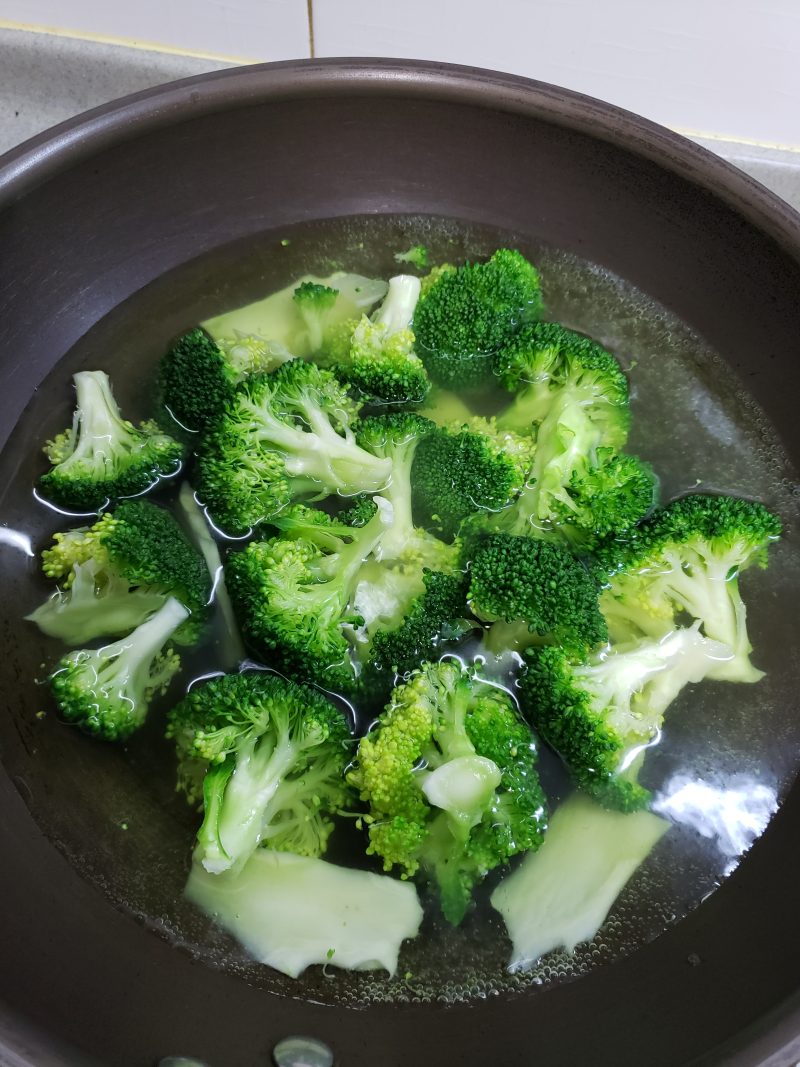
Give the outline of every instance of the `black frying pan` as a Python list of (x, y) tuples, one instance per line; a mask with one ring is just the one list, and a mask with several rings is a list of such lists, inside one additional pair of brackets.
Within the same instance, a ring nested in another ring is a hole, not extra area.
[[(68, 353), (63, 380), (75, 366), (139, 352), (141, 363), (125, 362), (130, 386), (146, 375), (165, 340), (233, 288), (246, 295), (237, 252), (255, 233), (301, 232), (305, 222), (364, 213), (429, 214), (457, 218), (495, 232), (513, 231), (594, 260), (657, 298), (720, 351), (766, 411), (795, 461), (800, 453), (797, 398), (800, 393), (800, 220), (787, 206), (745, 176), (674, 134), (613, 107), (545, 85), (476, 70), (419, 63), (346, 60), (279, 64), (211, 74), (110, 104), (32, 141), (0, 160), (0, 443), (6, 440), (48, 371)], [(197, 1054), (218, 1067), (264, 1064), (276, 1039), (307, 1032), (328, 1041), (346, 1067), (366, 1065), (524, 1064), (671, 1067), (689, 1063), (792, 1064), (799, 1056), (777, 1052), (800, 1034), (799, 790), (795, 788), (765, 834), (730, 880), (697, 911), (636, 953), (570, 984), (465, 1006), (375, 1005), (364, 1011), (297, 999), (298, 986), (274, 977), (256, 980), (246, 966), (215, 969), (160, 936), (173, 919), (162, 903), (177, 894), (185, 867), (190, 817), (173, 802), (157, 745), (125, 760), (37, 713), (45, 698), (29, 684), (48, 649), (31, 645), (19, 614), (42, 593), (24, 556), (3, 551), (0, 752), (0, 1062), (38, 1065), (96, 1063), (145, 1067), (167, 1053)], [(34, 444), (66, 421), (69, 401), (62, 383), (37, 397), (0, 462), (2, 484), (35, 476)], [(284, 282), (303, 257), (290, 246), (279, 265), (254, 253), (247, 263), (255, 287)], [(3, 523), (13, 526), (28, 504), (12, 496), (4, 501)], [(315, 1000), (331, 999), (316, 978), (304, 989)], [(140, 922), (118, 905), (126, 901), (142, 913)], [(180, 267), (169, 285), (157, 281)]]

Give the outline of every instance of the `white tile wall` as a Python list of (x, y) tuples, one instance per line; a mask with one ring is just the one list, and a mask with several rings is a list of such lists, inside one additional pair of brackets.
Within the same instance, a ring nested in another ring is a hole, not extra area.
[(320, 56), (363, 55), (425, 58), (495, 68), (552, 82), (605, 99), (673, 127), (779, 144), (800, 145), (800, 0), (313, 0), (316, 54)]
[(387, 56), (435, 59), (495, 68), (549, 81), (606, 99), (675, 128), (781, 145), (800, 146), (800, 0), (310, 0), (227, 0), (0, 0), (0, 20), (58, 28), (78, 34), (92, 34), (248, 61), (305, 57), (309, 55), (308, 9), (311, 5), (317, 56)]
[(132, 0), (0, 0), (0, 20), (73, 32), (78, 35), (89, 34), (210, 55), (250, 61), (304, 58), (309, 56), (308, 0)]

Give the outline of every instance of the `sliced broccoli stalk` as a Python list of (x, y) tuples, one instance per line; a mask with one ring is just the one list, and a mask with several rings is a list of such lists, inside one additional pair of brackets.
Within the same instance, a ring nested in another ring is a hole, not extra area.
[(414, 502), (424, 523), (436, 529), (445, 537), (454, 537), (465, 518), (477, 512), (502, 512), (525, 486), (535, 453), (533, 441), (509, 431), (498, 430), (494, 419), (473, 417), (467, 424), (436, 429), (422, 441), (417, 451), (413, 468)]
[(104, 740), (125, 741), (145, 720), (151, 701), (156, 694), (165, 692), (180, 666), (179, 657), (172, 651), (162, 651), (188, 615), (187, 608), (171, 597), (158, 611), (126, 637), (96, 650), (80, 649), (62, 658), (51, 677), (51, 688), (60, 712), (67, 721)]
[(354, 612), (353, 599), (362, 569), (372, 557), (391, 524), (391, 505), (378, 496), (378, 508), (372, 519), (361, 528), (349, 527), (321, 512), (298, 505), (277, 516), (275, 521), (282, 533), (268, 540), (251, 542), (243, 551), (229, 554), (225, 567), (226, 580), (245, 641), (264, 662), (274, 663), (291, 675), (309, 680), (335, 691), (348, 691), (354, 683), (350, 632), (364, 621)]
[(97, 511), (119, 498), (142, 495), (163, 479), (173, 477), (181, 468), (183, 447), (152, 422), (142, 423), (138, 428), (123, 418), (112, 393), (108, 375), (100, 371), (83, 371), (74, 375), (77, 403), (72, 426), (45, 445), (44, 450), (53, 467), (39, 479), (39, 489), (44, 498), (62, 507), (81, 513)]
[(429, 256), (429, 252), (426, 246), (421, 244), (411, 246), (406, 252), (399, 252), (394, 254), (394, 260), (398, 263), (406, 263), (415, 267), (421, 271), (428, 267)]
[(637, 781), (643, 751), (658, 740), (666, 710), (686, 684), (702, 681), (733, 656), (729, 647), (700, 635), (697, 624), (691, 628), (674, 630), (660, 640), (646, 639), (636, 644), (594, 653), (585, 659), (575, 659), (560, 647), (531, 648), (525, 651), (526, 670), (518, 682), (522, 712), (542, 738), (559, 753), (578, 783), (606, 807), (629, 811), (648, 806), (651, 793)]
[(357, 318), (366, 313), (386, 295), (387, 284), (384, 280), (338, 271), (326, 277), (305, 275), (283, 289), (260, 300), (209, 319), (200, 324), (216, 342), (231, 344), (242, 338), (248, 338), (267, 343), (270, 349), (287, 352), (299, 357), (306, 357), (313, 354), (308, 327), (294, 293), (305, 284), (336, 290), (338, 295), (325, 316), (325, 332), (334, 330), (340, 323)]
[(599, 560), (607, 575), (607, 587), (601, 596), (601, 607), (614, 640), (628, 640), (639, 636), (664, 634), (682, 612), (701, 622), (705, 636), (729, 645), (735, 655), (717, 666), (711, 676), (719, 680), (756, 682), (764, 675), (749, 661), (752, 648), (747, 631), (746, 610), (739, 587), (738, 575), (751, 566), (766, 567), (768, 546), (781, 535), (781, 521), (761, 504), (732, 497), (692, 494), (672, 502), (621, 539), (611, 541), (599, 551)]
[(413, 324), (418, 352), (434, 382), (446, 388), (468, 389), (480, 387), (492, 379), (494, 358), (512, 339), (522, 324), (539, 317), (542, 301), (538, 272), (518, 251), (500, 248), (487, 263), (438, 268), (427, 286), (424, 281)]
[(197, 489), (215, 524), (231, 535), (242, 535), (261, 522), (273, 519), (287, 504), (304, 499), (321, 499), (332, 494), (351, 496), (364, 492), (377, 492), (387, 484), (391, 475), (391, 462), (373, 456), (356, 443), (354, 427), (359, 409), (332, 373), (300, 360), (292, 360), (270, 375), (255, 375), (238, 385), (232, 404), (203, 440), (198, 453)]
[(190, 610), (190, 617), (177, 630), (173, 640), (186, 644), (197, 642), (203, 630), (212, 585), (199, 554), (193, 549), (170, 513), (146, 500), (124, 501), (92, 526), (56, 533), (52, 545), (41, 553), (44, 573), (60, 582), (59, 591), (27, 617), (45, 633), (76, 646), (101, 637), (129, 633), (173, 596)]
[(331, 816), (347, 804), (348, 792), (343, 774), (349, 757), (350, 732), (340, 711), (318, 691), (262, 671), (216, 677), (194, 688), (169, 714), (167, 736), (176, 741), (179, 763), (179, 784), (192, 803), (197, 801), (197, 782), (202, 778), (204, 818), (197, 839), (196, 859), (212, 874), (243, 865), (259, 845), (304, 856), (319, 856), (324, 852), (333, 826)]
[(546, 803), (536, 773), (536, 748), (530, 732), (518, 716), (507, 693), (480, 680), (475, 673), (453, 660), (425, 664), (396, 689), (375, 728), (360, 741), (357, 758), (347, 777), (368, 805), (369, 853), (382, 857), (385, 871), (398, 865), (407, 877), (420, 870), (437, 884), (444, 917), (455, 926), (461, 922), (469, 906), (474, 888), (490, 871), (518, 853), (540, 847), (546, 826)]
[(217, 543), (210, 531), (203, 511), (198, 504), (193, 490), (189, 483), (183, 482), (179, 494), (179, 502), (192, 539), (204, 558), (212, 584), (210, 598), (218, 605), (224, 628), (223, 636), (221, 640), (223, 664), (227, 669), (231, 669), (241, 663), (245, 657), (245, 650), (225, 580), (223, 565)]
[(499, 654), (508, 649), (519, 651), (533, 643), (550, 643), (579, 654), (607, 641), (607, 627), (598, 607), (599, 587), (587, 570), (565, 547), (545, 541), (499, 534), (483, 538), (475, 546), (470, 559), (469, 605), (473, 613), (483, 621), (493, 623), (485, 640), (489, 650)]

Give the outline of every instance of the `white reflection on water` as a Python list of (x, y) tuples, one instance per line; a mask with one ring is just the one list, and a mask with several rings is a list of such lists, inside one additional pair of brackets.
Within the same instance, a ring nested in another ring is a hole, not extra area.
[(19, 549), (26, 555), (33, 558), (35, 554), (32, 547), (30, 538), (26, 535), (10, 528), (4, 526), (0, 528), (0, 544), (4, 544)]
[[(777, 797), (775, 789), (751, 777), (740, 775), (730, 779), (723, 787), (682, 774), (674, 777), (653, 803), (653, 810), (667, 818), (690, 827), (705, 838), (714, 839), (721, 853), (733, 861), (747, 850), (764, 830), (777, 807)], [(734, 861), (726, 869), (726, 875), (737, 865)]]

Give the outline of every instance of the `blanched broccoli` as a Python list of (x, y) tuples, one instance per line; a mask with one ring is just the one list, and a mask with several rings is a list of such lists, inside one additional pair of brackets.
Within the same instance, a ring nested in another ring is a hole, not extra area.
[(412, 559), (424, 566), (437, 566), (444, 558), (452, 562), (454, 551), (425, 530), (414, 525), (412, 509), (412, 469), (417, 449), (435, 429), (433, 422), (411, 412), (364, 418), (357, 426), (356, 439), (358, 444), (375, 456), (391, 463), (391, 478), (381, 494), (392, 504), (392, 520), (390, 529), (382, 540), (379, 558), (383, 560)]
[(666, 709), (685, 685), (703, 680), (732, 655), (728, 646), (701, 636), (696, 626), (672, 631), (660, 640), (646, 639), (636, 644), (594, 653), (585, 659), (571, 657), (564, 649), (554, 646), (525, 650), (526, 669), (518, 683), (522, 712), (542, 738), (560, 754), (578, 783), (606, 806), (629, 812), (648, 805), (650, 794), (637, 780), (643, 751), (658, 739)]
[(315, 353), (322, 347), (332, 310), (339, 294), (338, 290), (329, 286), (306, 280), (294, 290), (293, 298), (307, 330), (308, 346), (311, 352)]
[(251, 374), (270, 372), (292, 356), (287, 350), (252, 335), (215, 340), (199, 326), (178, 338), (161, 362), (159, 376), (161, 398), (170, 413), (183, 428), (192, 431), (202, 431), (229, 406), (233, 398), (236, 384)]
[(146, 500), (124, 501), (92, 526), (56, 533), (51, 547), (42, 552), (43, 573), (60, 582), (60, 590), (26, 618), (36, 623), (43, 632), (76, 646), (100, 637), (128, 633), (159, 609), (169, 597), (175, 597), (191, 614), (174, 635), (176, 642), (191, 643), (198, 639), (206, 617), (212, 583), (202, 558), (190, 545), (171, 513)]
[(304, 856), (318, 856), (324, 853), (332, 827), (331, 816), (346, 805), (349, 793), (343, 775), (350, 753), (350, 732), (342, 713), (316, 689), (296, 684), (272, 673), (254, 672), (219, 676), (193, 688), (169, 714), (167, 736), (176, 742), (179, 764), (179, 785), (193, 804), (203, 798), (204, 820), (198, 833), (196, 857), (210, 873), (219, 873), (244, 863), (259, 845)]
[(443, 542), (413, 522), (411, 475), (415, 451), (435, 426), (428, 420), (409, 412), (364, 419), (358, 429), (358, 442), (369, 450), (392, 461), (392, 480), (383, 494), (392, 506), (391, 525), (375, 551), (375, 557), (362, 568), (354, 595), (354, 608), (363, 621), (355, 631), (355, 654), (363, 669), (365, 687), (387, 690), (395, 674), (407, 672), (432, 655), (442, 641), (458, 639), (472, 627), (465, 617), (466, 582), (460, 568), (460, 546)]
[(486, 638), (487, 647), (497, 654), (509, 649), (517, 651), (531, 644), (556, 644), (569, 651), (582, 653), (607, 640), (607, 628), (598, 606), (599, 587), (587, 570), (566, 548), (557, 544), (534, 539), (500, 534), (486, 537), (478, 541), (471, 553), (469, 597), (470, 608), (479, 619), (493, 623)]
[(598, 556), (609, 583), (600, 600), (613, 640), (626, 641), (645, 635), (658, 636), (671, 629), (681, 612), (701, 621), (705, 636), (724, 643), (732, 649), (735, 656), (717, 666), (710, 676), (722, 680), (756, 682), (764, 674), (750, 663), (751, 646), (746, 628), (746, 609), (739, 590), (738, 575), (752, 565), (766, 567), (768, 546), (781, 535), (781, 521), (761, 504), (732, 497), (694, 494), (677, 499), (620, 539), (609, 541)]
[(418, 352), (434, 382), (448, 388), (468, 389), (477, 387), (493, 378), (495, 355), (507, 346), (523, 323), (539, 318), (542, 301), (538, 272), (518, 251), (500, 248), (486, 263), (466, 264), (458, 268), (447, 266), (436, 268), (427, 284), (424, 280), (413, 323)]
[(399, 263), (408, 263), (422, 270), (428, 266), (429, 252), (425, 245), (420, 244), (412, 246), (404, 253), (394, 253), (394, 260)]
[(123, 418), (112, 393), (108, 375), (100, 371), (84, 371), (74, 374), (77, 402), (72, 428), (62, 432), (44, 446), (44, 451), (53, 467), (39, 479), (39, 487), (44, 498), (64, 508), (83, 513), (95, 511), (120, 498), (142, 495), (161, 479), (174, 476), (180, 469), (183, 455), (183, 447), (152, 422), (143, 422), (138, 428)]
[(390, 479), (391, 464), (368, 453), (355, 442), (354, 424), (359, 409), (332, 373), (300, 360), (291, 360), (269, 375), (255, 375), (238, 384), (231, 404), (203, 438), (198, 453), (198, 494), (208, 507), (213, 521), (229, 534), (242, 535), (261, 522), (269, 520), (290, 503), (305, 498), (320, 499), (331, 494), (350, 495), (381, 490)]
[(60, 660), (51, 678), (51, 688), (56, 702), (64, 718), (87, 732), (105, 740), (123, 741), (144, 723), (153, 695), (164, 692), (181, 665), (174, 651), (162, 651), (188, 616), (188, 610), (174, 598), (169, 598), (159, 610), (126, 637), (98, 649), (83, 649), (72, 652)]
[(474, 416), (468, 423), (446, 429), (439, 427), (422, 441), (417, 451), (413, 473), (415, 503), (424, 522), (438, 530), (445, 537), (452, 537), (466, 517), (476, 512), (502, 512), (526, 484), (534, 458), (533, 441), (509, 431), (499, 430), (494, 420)]
[[(387, 281), (338, 270), (327, 277), (305, 275), (284, 288), (261, 299), (205, 320), (199, 325), (221, 346), (237, 344), (241, 339), (251, 339), (256, 343), (266, 345), (269, 352), (280, 358), (318, 356), (312, 345), (311, 333), (317, 334), (320, 329), (326, 334), (335, 329), (339, 323), (356, 318), (367, 312), (386, 295)], [(318, 290), (335, 290), (337, 295), (322, 312), (321, 320), (312, 311), (313, 300), (304, 308), (305, 299), (296, 300), (297, 289), (303, 290), (306, 285), (312, 288), (306, 292)], [(306, 321), (305, 311), (311, 321)]]
[(274, 663), (287, 672), (336, 691), (351, 690), (355, 679), (351, 656), (350, 632), (364, 623), (353, 607), (354, 595), (364, 563), (372, 556), (391, 524), (391, 506), (379, 497), (375, 515), (362, 527), (349, 527), (319, 511), (299, 505), (287, 509), (274, 520), (282, 532), (269, 540), (251, 542), (243, 551), (229, 554), (225, 567), (226, 581), (245, 640), (265, 662)]
[(495, 370), (501, 384), (516, 397), (498, 419), (500, 426), (521, 433), (527, 433), (540, 426), (556, 407), (559, 418), (569, 416), (572, 409), (587, 408), (586, 419), (597, 426), (594, 436), (599, 437), (601, 444), (622, 448), (627, 438), (629, 419), (628, 382), (617, 360), (598, 343), (555, 322), (536, 322), (523, 327), (510, 342), (499, 351), (495, 361)]
[(605, 534), (621, 532), (641, 519), (654, 505), (656, 482), (651, 468), (634, 457), (617, 455), (627, 437), (630, 414), (627, 381), (615, 358), (598, 344), (555, 323), (540, 323), (524, 328), (498, 357), (497, 368), (502, 384), (518, 393), (514, 403), (496, 419), (499, 428), (533, 435), (536, 445), (528, 483), (511, 508), (491, 521), (492, 528), (507, 533), (562, 537), (579, 548), (590, 549)]
[(437, 883), (444, 917), (455, 926), (464, 919), (474, 888), (488, 872), (518, 853), (540, 846), (546, 826), (546, 803), (536, 772), (536, 747), (530, 732), (518, 716), (508, 695), (452, 660), (425, 664), (394, 692), (375, 729), (360, 740), (356, 763), (347, 777), (369, 805), (369, 853), (382, 857), (385, 871), (399, 865), (405, 878), (421, 870)]
[(364, 314), (359, 320), (342, 323), (328, 336), (323, 362), (363, 398), (375, 404), (398, 405), (423, 403), (431, 385), (423, 363), (415, 353), (415, 338), (410, 326), (420, 289), (420, 280), (407, 274), (390, 278), (388, 295), (371, 318)]

